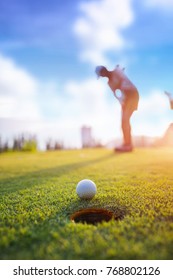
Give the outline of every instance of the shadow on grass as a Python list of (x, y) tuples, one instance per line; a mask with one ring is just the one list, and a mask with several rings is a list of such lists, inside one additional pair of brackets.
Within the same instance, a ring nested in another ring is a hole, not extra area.
[(92, 160), (82, 161), (65, 165), (59, 166), (52, 168), (42, 169), (32, 172), (27, 172), (20, 176), (8, 178), (1, 180), (0, 181), (0, 194), (2, 195), (29, 188), (31, 188), (35, 185), (39, 185), (54, 177), (58, 178), (75, 170), (104, 161), (108, 160), (116, 155), (113, 153), (108, 153), (110, 154), (104, 156), (93, 159)]

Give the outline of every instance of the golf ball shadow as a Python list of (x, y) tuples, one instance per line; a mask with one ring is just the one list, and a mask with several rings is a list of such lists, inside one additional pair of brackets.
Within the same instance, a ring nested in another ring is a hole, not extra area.
[(122, 219), (122, 215), (120, 214), (116, 214), (112, 211), (106, 209), (100, 208), (90, 208), (86, 209), (82, 209), (74, 213), (70, 216), (70, 220), (75, 223), (83, 223), (96, 225), (96, 224), (104, 222), (108, 222), (111, 220), (118, 220)]

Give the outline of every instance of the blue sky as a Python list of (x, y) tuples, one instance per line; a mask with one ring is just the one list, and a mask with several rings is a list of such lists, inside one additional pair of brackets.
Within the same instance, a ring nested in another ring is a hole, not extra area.
[(42, 144), (50, 137), (64, 142), (66, 146), (80, 146), (80, 128), (83, 124), (93, 126), (93, 136), (104, 143), (114, 138), (121, 136), (120, 123), (120, 106), (113, 96), (104, 79), (97, 80), (94, 71), (96, 65), (103, 64), (112, 70), (117, 63), (126, 68), (126, 73), (138, 88), (140, 95), (140, 104), (139, 109), (134, 115), (132, 121), (133, 135), (162, 135), (173, 118), (168, 101), (164, 95), (164, 89), (173, 93), (173, 0), (89, 0), (64, 1), (56, 0), (43, 1), (25, 0), (1, 0), (0, 5), (0, 134), (3, 139), (9, 139), (23, 132), (35, 133)]

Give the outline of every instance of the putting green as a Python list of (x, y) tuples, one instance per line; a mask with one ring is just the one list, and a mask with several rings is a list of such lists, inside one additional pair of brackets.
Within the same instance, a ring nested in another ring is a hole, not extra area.
[[(93, 149), (35, 153), (9, 153), (0, 155), (0, 259), (173, 259), (173, 149), (160, 148), (162, 149), (137, 149), (133, 153), (115, 154), (112, 150), (100, 149)], [(70, 219), (71, 213), (86, 208), (104, 208), (116, 214), (121, 213), (124, 219), (113, 220), (95, 225), (79, 223), (73, 223)], [(97, 185), (97, 193), (93, 199), (88, 201), (80, 200), (76, 193), (76, 184), (84, 178), (92, 179)]]

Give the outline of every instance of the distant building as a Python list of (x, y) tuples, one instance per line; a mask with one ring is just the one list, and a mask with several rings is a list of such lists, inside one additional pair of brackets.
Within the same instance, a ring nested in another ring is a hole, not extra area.
[[(142, 135), (140, 136), (133, 136), (132, 140), (134, 147), (139, 148), (147, 147), (151, 147), (155, 146), (156, 142), (160, 141), (161, 140), (157, 137), (151, 137)], [(121, 140), (122, 142), (121, 138), (117, 138), (113, 140), (108, 142), (105, 146), (108, 148), (114, 149), (114, 148), (119, 146), (120, 144), (121, 146)]]
[(164, 145), (169, 146), (173, 146), (173, 123), (171, 123), (165, 133), (162, 139), (161, 140), (161, 144)]
[(90, 148), (94, 146), (94, 140), (92, 136), (92, 128), (87, 126), (82, 126), (81, 129), (81, 136), (82, 144), (82, 148)]
[(158, 140), (160, 138), (156, 137), (142, 135), (140, 136), (135, 136), (133, 137), (133, 141), (134, 147), (151, 147), (155, 146), (155, 144)]

